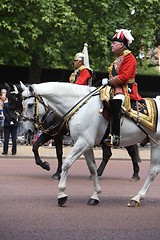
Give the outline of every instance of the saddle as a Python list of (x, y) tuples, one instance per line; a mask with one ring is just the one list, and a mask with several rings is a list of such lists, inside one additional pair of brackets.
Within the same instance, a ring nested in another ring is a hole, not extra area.
[[(129, 95), (128, 93), (126, 97), (125, 95), (125, 101), (123, 109), (122, 114), (129, 118), (133, 119), (134, 121), (145, 127), (155, 132), (156, 132), (157, 128), (157, 107), (155, 102), (154, 99), (150, 98), (143, 98), (140, 100), (134, 101), (136, 100), (130, 100)], [(111, 88), (110, 86), (106, 86), (106, 87), (100, 90), (100, 98), (101, 100), (104, 104), (104, 106), (102, 114), (104, 118), (108, 121), (110, 120), (110, 108), (109, 104)]]

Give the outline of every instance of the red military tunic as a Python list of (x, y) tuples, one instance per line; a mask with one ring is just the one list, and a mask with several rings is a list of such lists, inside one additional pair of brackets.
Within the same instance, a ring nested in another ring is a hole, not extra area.
[(75, 71), (75, 72), (71, 74), (70, 79), (69, 79), (71, 83), (73, 83), (81, 85), (88, 85), (88, 81), (91, 77), (91, 73), (87, 70), (85, 66), (82, 66), (76, 70)]
[(83, 85), (88, 85), (88, 79), (92, 78), (91, 77), (91, 75), (87, 69), (82, 69), (84, 70), (80, 71), (80, 73), (75, 82), (76, 84)]
[[(122, 54), (118, 57), (115, 60), (111, 65), (108, 70), (109, 72), (110, 85), (114, 87), (114, 95), (119, 94), (125, 94), (126, 91), (128, 91), (127, 83), (132, 83), (132, 85), (137, 84), (135, 83), (136, 67), (136, 60), (132, 53), (128, 50), (124, 50)], [(132, 99), (136, 100), (140, 100), (142, 99), (138, 92), (133, 93), (133, 91), (130, 96)]]

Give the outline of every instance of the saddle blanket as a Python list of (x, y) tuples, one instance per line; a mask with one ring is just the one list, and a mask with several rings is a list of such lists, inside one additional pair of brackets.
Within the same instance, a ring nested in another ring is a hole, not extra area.
[[(157, 108), (154, 99), (150, 98), (143, 98), (142, 100), (138, 101), (133, 101), (129, 110), (126, 110), (126, 117), (128, 114), (128, 117), (132, 118), (138, 123), (147, 128), (151, 129), (151, 130), (156, 132), (157, 126)], [(102, 113), (105, 119), (108, 120), (110, 119), (110, 107), (108, 103), (109, 103), (110, 97), (110, 93), (111, 87), (107, 86), (107, 87), (101, 90), (100, 94), (100, 98), (101, 100), (104, 104), (104, 108)]]
[(132, 118), (145, 127), (149, 128), (151, 130), (156, 132), (157, 126), (157, 109), (156, 104), (154, 100), (155, 99), (149, 98), (144, 98), (141, 100), (136, 102), (136, 101), (133, 102), (131, 108), (129, 112), (129, 114)]

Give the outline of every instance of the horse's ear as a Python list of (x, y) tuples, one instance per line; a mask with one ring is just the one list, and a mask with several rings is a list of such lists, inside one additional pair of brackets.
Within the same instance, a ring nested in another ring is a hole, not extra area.
[(34, 91), (33, 87), (32, 87), (30, 84), (28, 88), (31, 93), (35, 92)]
[(13, 86), (15, 93), (16, 94), (20, 93), (19, 92), (16, 85), (13, 85)]
[(11, 88), (11, 86), (7, 83), (5, 81), (4, 85), (8, 92)]
[(20, 80), (20, 84), (21, 88), (23, 91), (27, 89), (27, 88)]

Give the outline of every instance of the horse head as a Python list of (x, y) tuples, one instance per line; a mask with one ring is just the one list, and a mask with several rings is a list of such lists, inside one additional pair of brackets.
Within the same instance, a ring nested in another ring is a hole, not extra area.
[(30, 133), (34, 132), (36, 128), (42, 130), (42, 132), (47, 133), (52, 136), (58, 134), (60, 130), (61, 131), (66, 132), (66, 130), (64, 126), (63, 125), (64, 120), (57, 113), (52, 111), (48, 106), (48, 101), (35, 93), (33, 88), (32, 85), (31, 85), (27, 87), (21, 82), (21, 87), (23, 91), (23, 119), (24, 121), (23, 126), (25, 130), (26, 131)]
[(32, 88), (31, 87), (27, 87), (25, 84), (20, 81), (20, 86), (23, 93), (22, 95), (22, 99), (23, 113), (22, 111), (23, 128), (24, 132), (28, 134), (28, 133), (32, 135), (35, 131), (34, 120), (34, 104), (35, 106), (34, 95), (32, 98), (32, 93), (28, 90)]

